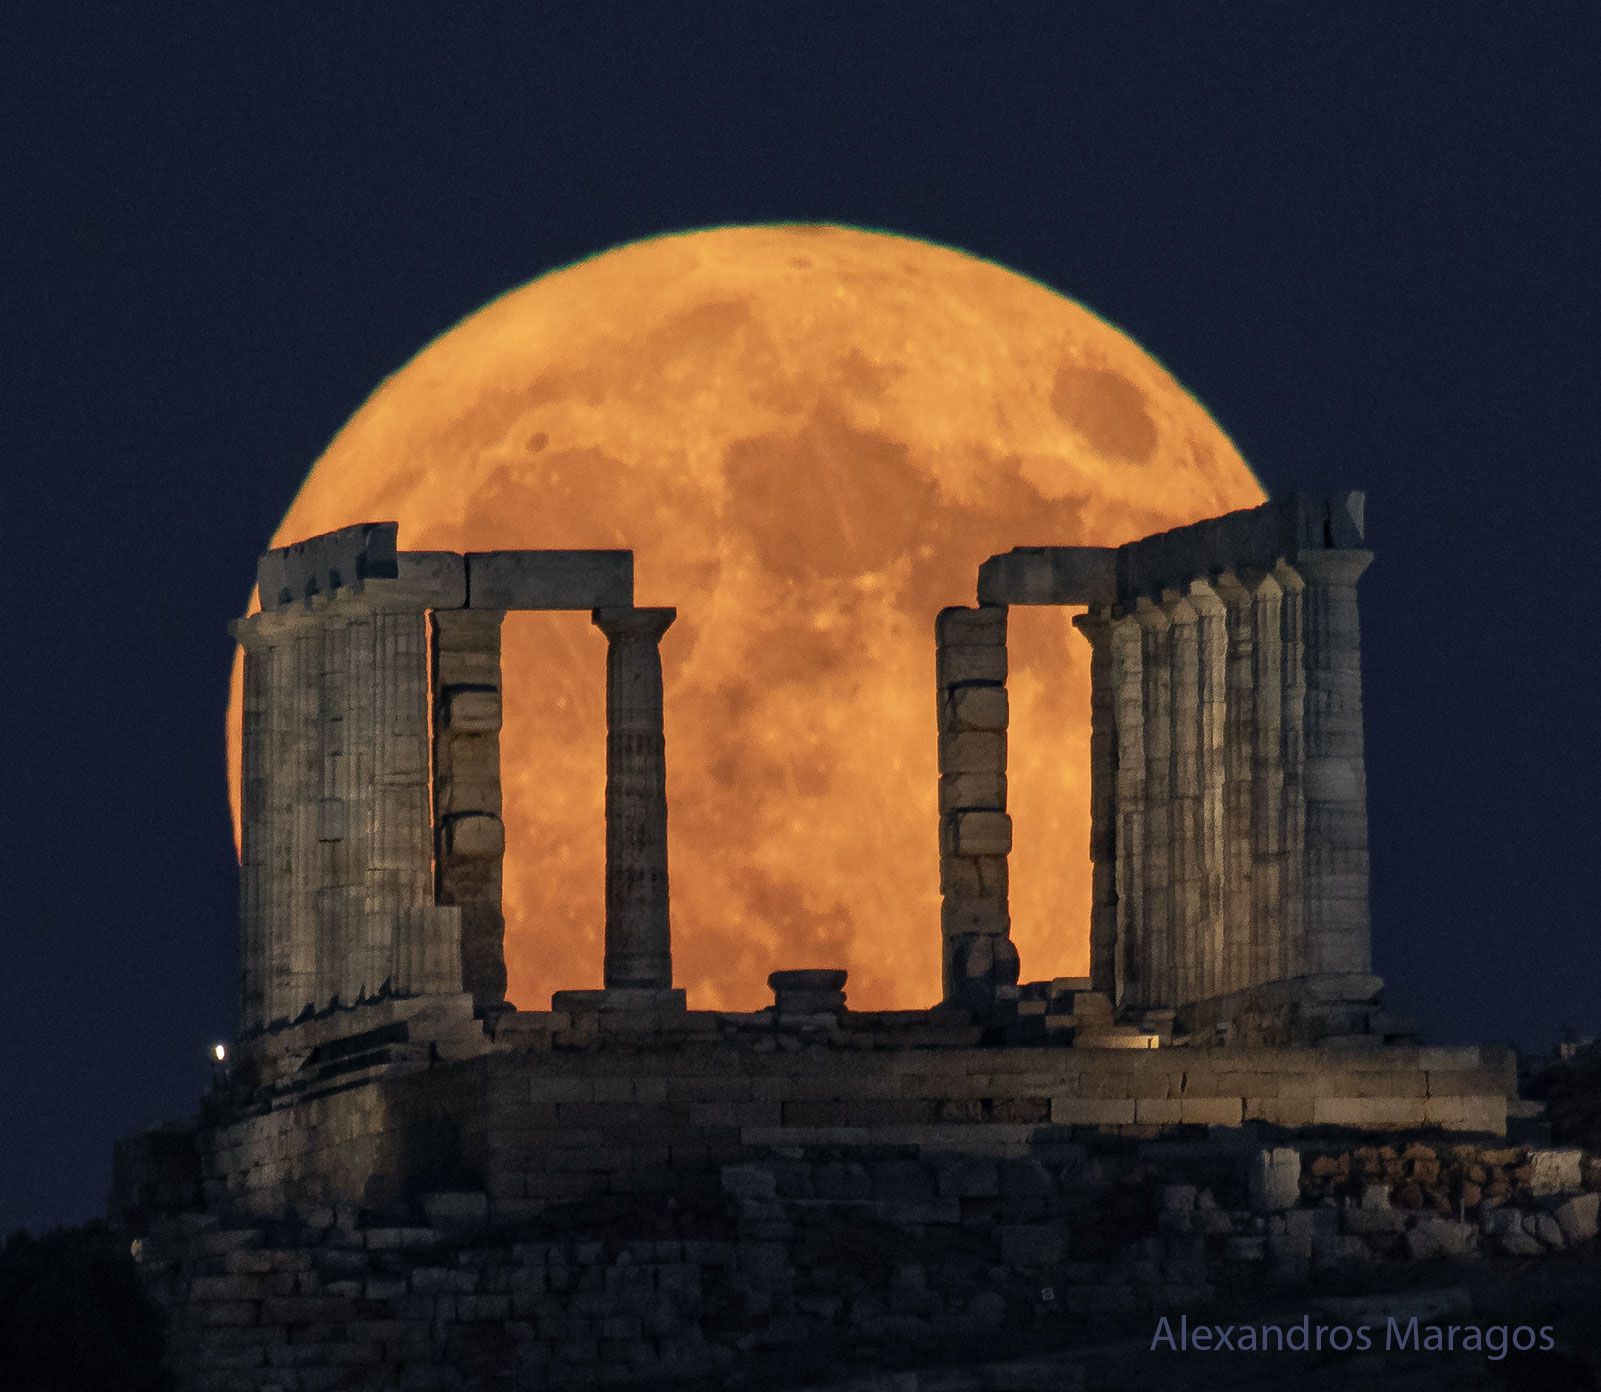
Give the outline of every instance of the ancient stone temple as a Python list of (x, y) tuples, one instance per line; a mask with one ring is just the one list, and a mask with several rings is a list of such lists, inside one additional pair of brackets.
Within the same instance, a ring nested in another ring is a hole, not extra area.
[(991, 559), (980, 568), (977, 608), (945, 609), (937, 625), (946, 996), (991, 1017), (1017, 998), (1017, 955), (1007, 938), (1006, 615), (1011, 604), (1084, 606), (1075, 623), (1092, 645), (1092, 856), (1091, 991), (1107, 997), (1121, 1017), (1184, 1035), (1312, 1011), (1354, 1022), (1358, 1006), (1376, 1001), (1381, 983), (1371, 975), (1365, 772), (1356, 584), (1372, 556), (1363, 547), (1363, 498), (1354, 493), (1325, 498), (1295, 497), (1111, 548), (1023, 548)]
[[(938, 614), (931, 740), (938, 740), (944, 999), (910, 1011), (852, 1011), (844, 970), (773, 971), (774, 1004), (751, 1013), (697, 1010), (673, 984), (660, 641), (675, 611), (634, 606), (631, 552), (403, 552), (393, 522), (351, 527), (266, 554), (258, 570), (260, 610), (235, 625), (245, 656), (239, 1035), (198, 1120), (131, 1137), (118, 1148), (113, 1213), (147, 1240), (140, 1260), (176, 1315), (180, 1371), (194, 1387), (331, 1387), (332, 1368), (364, 1368), (370, 1387), (557, 1386), (722, 1378), (747, 1350), (833, 1346), (876, 1329), (992, 1328), (999, 1270), (1089, 1307), (1110, 1284), (1134, 1303), (1164, 1299), (1082, 1247), (1109, 1195), (1161, 1175), (1234, 1199), (1175, 1224), (1258, 1251), (1263, 1215), (1297, 1208), (1303, 1150), (1410, 1132), (1504, 1136), (1512, 1075), (1506, 1050), (1422, 1047), (1383, 1005), (1371, 966), (1357, 581), (1367, 563), (1360, 494), (1280, 500), (1117, 547), (1016, 549), (979, 567), (975, 605)], [(557, 991), (546, 1010), (506, 1002), (501, 903), (500, 623), (512, 609), (587, 609), (608, 639), (604, 988)], [(1071, 605), (1092, 654), (1093, 908), (1089, 978), (1021, 983), (1008, 915), (1006, 613), (1017, 604)], [(906, 1243), (938, 1278), (895, 1276)], [(1285, 1261), (1305, 1276), (1317, 1223)], [(1196, 1246), (1185, 1282), (1205, 1287), (1211, 1270)], [(865, 1243), (885, 1261), (828, 1257)]]

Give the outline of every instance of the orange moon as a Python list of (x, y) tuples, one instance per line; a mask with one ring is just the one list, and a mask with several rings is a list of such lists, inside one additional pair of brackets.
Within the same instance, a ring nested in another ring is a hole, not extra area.
[[(696, 1008), (753, 1009), (771, 1000), (765, 976), (778, 967), (848, 967), (848, 999), (859, 1009), (924, 1006), (940, 996), (933, 621), (941, 606), (972, 603), (978, 563), (1015, 545), (1112, 544), (1262, 501), (1264, 493), (1226, 434), (1151, 355), (1083, 306), (997, 264), (919, 240), (831, 225), (728, 227), (640, 241), (547, 274), (504, 295), (439, 337), (372, 394), (318, 459), (271, 541), (277, 546), (358, 521), (397, 519), (404, 549), (633, 548), (637, 603), (679, 607), (664, 643), (674, 977)], [(503, 632), (507, 951), (511, 998), (524, 1009), (546, 1009), (551, 990), (600, 985), (603, 932), (604, 639), (583, 614), (509, 615)], [(1084, 972), (1088, 938), (1088, 648), (1060, 612), (1012, 610), (1012, 915), (1024, 980)], [(228, 723), (233, 806), (238, 811), (239, 664)]]

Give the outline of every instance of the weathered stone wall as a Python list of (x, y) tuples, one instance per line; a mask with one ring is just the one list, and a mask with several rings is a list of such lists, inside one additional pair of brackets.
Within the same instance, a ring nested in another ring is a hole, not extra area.
[[(779, 1030), (769, 1015), (588, 1011), (507, 1014), (496, 1021), (494, 1039), (479, 1037), (480, 1057), (429, 1063), (442, 1045), (410, 1042), (404, 1019), (352, 1040), (319, 1045), (315, 1086), (282, 1077), (242, 1115), (224, 1114), (202, 1134), (208, 1201), (267, 1214), (291, 1202), (387, 1202), (466, 1177), (484, 1185), (501, 1216), (528, 1216), (550, 1202), (665, 1185), (683, 1168), (723, 1161), (751, 1145), (883, 1144), (1018, 1155), (1085, 1129), (1147, 1137), (1175, 1127), (1328, 1126), (1504, 1132), (1513, 1065), (1508, 1051), (1476, 1048), (1146, 1049), (980, 1045), (978, 1029), (930, 1022), (922, 1013), (845, 1014), (831, 1027)], [(472, 1051), (476, 1026), (464, 1020), (450, 1043), (454, 1051)]]
[[(933, 1359), (972, 1363), (979, 1349), (1014, 1350), (1077, 1325), (1100, 1334), (1160, 1310), (1197, 1307), (1270, 1284), (1313, 1287), (1333, 1273), (1348, 1291), (1409, 1260), (1519, 1258), (1595, 1250), (1601, 1159), (1574, 1151), (1412, 1143), (1267, 1148), (1099, 1137), (1053, 1143), (1023, 1158), (924, 1152), (912, 1146), (818, 1146), (749, 1151), (736, 1163), (704, 1168), (701, 1196), (569, 1205), (556, 1223), (497, 1224), (483, 1192), (453, 1190), (421, 1196), (408, 1214), (382, 1216), (347, 1205), (301, 1208), (260, 1226), (193, 1214), (159, 1225), (136, 1249), (147, 1280), (173, 1312), (173, 1362), (183, 1387), (205, 1392), (307, 1392), (321, 1388), (570, 1387), (611, 1384), (720, 1386), (735, 1370), (747, 1387), (837, 1377), (841, 1371)], [(979, 1378), (940, 1386), (1065, 1386), (1058, 1378), (1016, 1383)]]

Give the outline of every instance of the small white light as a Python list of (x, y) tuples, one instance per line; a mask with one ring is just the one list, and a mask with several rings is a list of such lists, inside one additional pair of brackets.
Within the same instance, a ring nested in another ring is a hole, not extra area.
[(211, 1052), (215, 1060), (220, 1063), (225, 1060), (227, 1051), (226, 1046), (222, 1043), (217, 1043), (212, 1046)]

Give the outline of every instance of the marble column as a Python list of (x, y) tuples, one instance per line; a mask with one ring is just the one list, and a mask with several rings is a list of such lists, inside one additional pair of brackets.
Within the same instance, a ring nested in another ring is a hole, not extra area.
[(1282, 718), (1284, 651), (1281, 622), (1282, 586), (1271, 574), (1254, 578), (1252, 616), (1253, 687), (1255, 695), (1252, 730), (1252, 927), (1246, 977), (1241, 986), (1255, 986), (1280, 976), (1280, 956), (1284, 925), (1282, 885), (1283, 859), (1283, 763)]
[(1117, 941), (1117, 742), (1116, 719), (1117, 696), (1112, 639), (1114, 623), (1109, 606), (1103, 606), (1073, 617), (1073, 623), (1091, 644), (1090, 853), (1092, 872), (1092, 899), (1089, 942), (1089, 972), (1091, 989), (1115, 1000), (1117, 989), (1116, 951)]
[(273, 1003), (269, 967), (274, 954), (268, 940), (271, 899), (269, 888), (270, 828), (268, 801), (272, 755), (269, 724), (269, 695), (272, 683), (273, 645), (258, 616), (235, 622), (231, 627), (243, 651), (243, 678), (241, 760), (241, 861), (239, 964), (239, 1033), (244, 1034), (268, 1023)]
[(1295, 978), (1312, 970), (1307, 951), (1305, 901), (1305, 732), (1307, 691), (1304, 610), (1304, 580), (1294, 568), (1281, 560), (1272, 571), (1282, 593), (1280, 630), (1282, 642), (1281, 762), (1282, 772), (1280, 842), (1283, 849), (1280, 867), (1279, 975)]
[(1216, 581), (1216, 591), (1224, 604), (1227, 645), (1225, 666), (1226, 708), (1223, 737), (1224, 899), (1225, 938), (1218, 994), (1226, 994), (1243, 988), (1249, 982), (1255, 911), (1253, 834), (1255, 721), (1254, 588), (1232, 572), (1225, 572)]
[(1171, 623), (1163, 610), (1142, 597), (1137, 603), (1134, 616), (1141, 629), (1145, 774), (1142, 916), (1138, 947), (1140, 987), (1136, 1004), (1149, 1008), (1166, 1009), (1172, 1006), (1173, 943), (1172, 844), (1172, 662)]
[(432, 614), (433, 746), (433, 794), (435, 829), (435, 884), (438, 904), (460, 906), (461, 916), (462, 983), (479, 1010), (497, 1008), (505, 1001), (506, 979), (502, 893), (505, 843), (500, 765), (500, 739), (502, 723), (501, 636), (504, 610), (439, 610)]
[(1116, 949), (1114, 1006), (1135, 1005), (1143, 1001), (1145, 810), (1146, 759), (1144, 737), (1143, 630), (1133, 615), (1123, 614), (1114, 617), (1109, 638), (1115, 726)]
[(1003, 605), (944, 609), (936, 618), (936, 686), (939, 772), (942, 999), (989, 1020), (1015, 1006), (1020, 963), (1010, 938), (1008, 856), (1011, 846), (1011, 822), (1006, 810), (1007, 727), (1007, 609)]
[(1173, 948), (1169, 997), (1163, 1004), (1174, 1007), (1200, 998), (1199, 977), (1203, 915), (1201, 737), (1198, 640), (1200, 615), (1186, 597), (1174, 591), (1164, 591), (1162, 610), (1169, 623), (1170, 681), (1169, 881)]
[[(368, 864), (367, 903), (370, 913), (369, 952), (374, 958), (395, 942), (392, 960), (397, 964), (416, 959), (417, 954), (397, 942), (412, 913), (433, 907), (432, 859), (433, 843), (429, 771), (428, 672), (426, 617), (422, 607), (373, 605), (373, 661), (360, 698), (371, 699), (374, 710), (373, 778), (375, 794), (375, 834)], [(460, 989), (459, 968), (453, 978), (395, 979), (394, 988), (409, 995)]]
[(1368, 883), (1369, 874), (1357, 582), (1373, 557), (1366, 550), (1324, 550), (1299, 553), (1294, 565), (1305, 582), (1304, 602), (1306, 691), (1305, 768), (1305, 927), (1309, 970), (1318, 973), (1368, 973), (1371, 964)]
[(1197, 615), (1197, 669), (1199, 702), (1200, 854), (1201, 923), (1196, 990), (1199, 999), (1223, 993), (1227, 924), (1224, 885), (1226, 872), (1224, 787), (1225, 783), (1224, 736), (1227, 719), (1227, 671), (1228, 639), (1225, 607), (1214, 587), (1198, 579), (1187, 586), (1187, 599)]
[(608, 638), (607, 676), (606, 891), (604, 982), (606, 989), (668, 990), (672, 984), (668, 884), (666, 779), (660, 639), (677, 615), (673, 608), (595, 608), (592, 619)]

